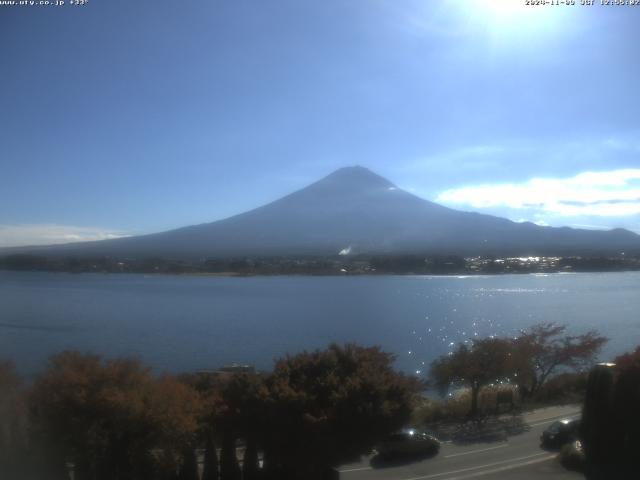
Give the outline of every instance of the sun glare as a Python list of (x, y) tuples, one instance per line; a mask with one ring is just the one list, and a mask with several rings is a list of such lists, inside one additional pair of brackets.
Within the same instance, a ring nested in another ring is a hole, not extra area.
[(490, 35), (500, 37), (509, 36), (516, 37), (537, 34), (549, 33), (558, 28), (569, 7), (553, 7), (542, 5), (527, 5), (524, 0), (472, 0), (468, 2), (459, 2), (458, 7), (463, 11), (467, 21), (471, 24), (479, 25), (486, 29)]
[(487, 9), (491, 14), (500, 19), (508, 20), (511, 17), (515, 17), (521, 15), (526, 14), (528, 9), (523, 1), (517, 0), (485, 0), (475, 2), (483, 8)]

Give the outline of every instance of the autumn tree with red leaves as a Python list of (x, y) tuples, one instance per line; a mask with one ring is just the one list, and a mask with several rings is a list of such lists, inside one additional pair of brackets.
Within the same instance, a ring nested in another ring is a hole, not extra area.
[(523, 331), (520, 336), (513, 340), (513, 356), (512, 360), (513, 380), (519, 385), (522, 396), (526, 398), (535, 395), (550, 377), (562, 370), (581, 370), (591, 366), (601, 349), (608, 339), (594, 330), (578, 335), (566, 335), (567, 326), (550, 323), (539, 323)]
[(31, 396), (31, 415), (35, 430), (44, 444), (54, 453), (58, 463), (73, 462), (76, 480), (115, 480), (124, 479), (171, 478), (183, 462), (182, 453), (185, 444), (190, 444), (198, 426), (197, 422), (201, 406), (196, 392), (169, 376), (156, 377), (136, 359), (120, 359), (105, 361), (100, 356), (67, 351), (51, 357), (48, 368), (35, 383)]
[(329, 467), (350, 461), (367, 452), (383, 437), (406, 424), (410, 417), (415, 398), (423, 387), (417, 379), (396, 372), (393, 368), (394, 356), (376, 347), (366, 348), (351, 344), (343, 345), (332, 344), (327, 349), (287, 356), (277, 361), (273, 373), (267, 380), (269, 395), (267, 402), (267, 423), (265, 449), (265, 463), (267, 478), (305, 478), (311, 480), (321, 477)]

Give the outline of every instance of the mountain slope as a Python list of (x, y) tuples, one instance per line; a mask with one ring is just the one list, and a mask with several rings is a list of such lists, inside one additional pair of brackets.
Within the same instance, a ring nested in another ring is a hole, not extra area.
[(295, 255), (332, 255), (349, 248), (356, 253), (448, 253), (464, 255), (489, 254), (503, 255), (550, 254), (562, 255), (620, 251), (626, 249), (640, 250), (640, 236), (625, 230), (597, 231), (544, 227), (528, 223), (517, 223), (498, 217), (454, 210), (420, 198), (400, 189), (385, 179), (362, 167), (348, 167), (336, 171), (318, 182), (262, 207), (216, 222), (192, 226), (155, 234), (102, 241), (44, 247), (22, 248), (18, 250), (48, 255), (143, 257), (155, 256), (170, 257), (203, 257)]

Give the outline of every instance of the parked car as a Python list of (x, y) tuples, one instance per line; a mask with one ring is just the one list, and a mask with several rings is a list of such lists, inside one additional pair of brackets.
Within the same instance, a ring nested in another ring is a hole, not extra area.
[(376, 449), (381, 456), (426, 455), (436, 454), (440, 448), (440, 442), (433, 436), (415, 429), (405, 429), (390, 435), (379, 444)]
[(550, 448), (559, 448), (568, 443), (578, 440), (580, 424), (580, 419), (565, 419), (554, 422), (545, 430), (541, 436), (541, 443), (543, 447)]

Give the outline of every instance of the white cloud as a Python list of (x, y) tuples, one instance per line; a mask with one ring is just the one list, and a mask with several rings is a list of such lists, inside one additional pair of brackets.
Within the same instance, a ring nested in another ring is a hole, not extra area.
[(83, 227), (66, 225), (50, 224), (37, 224), (3, 225), (0, 224), (0, 247), (43, 245), (68, 243), (73, 242), (102, 240), (122, 237), (127, 235), (116, 231), (93, 227)]
[(519, 223), (531, 222), (537, 224), (535, 225), (544, 226), (550, 226), (546, 221), (538, 219), (534, 220), (532, 220), (528, 218), (521, 218), (517, 219), (512, 219), (514, 222)]
[(617, 170), (595, 172), (587, 171), (570, 178), (534, 178), (522, 183), (507, 183), (470, 186), (447, 190), (437, 197), (438, 201), (452, 205), (468, 205), (475, 208), (483, 208), (504, 207), (514, 209), (530, 209), (563, 217), (588, 216), (616, 217), (640, 214), (640, 169), (621, 169)]

